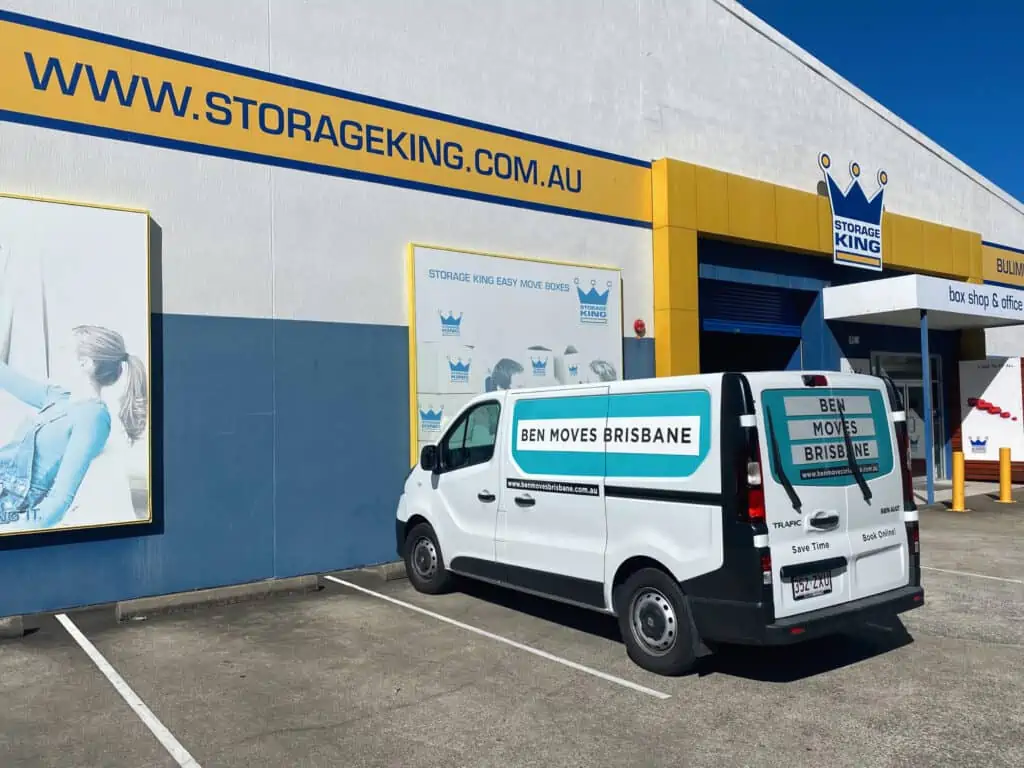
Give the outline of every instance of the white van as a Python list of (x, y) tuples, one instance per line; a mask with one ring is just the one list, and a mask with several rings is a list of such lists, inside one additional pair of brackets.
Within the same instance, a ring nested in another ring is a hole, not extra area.
[(889, 382), (873, 376), (826, 371), (712, 374), (493, 392), (473, 398), (455, 418), (436, 445), (426, 446), (407, 480), (397, 508), (397, 544), (414, 588), (429, 594), (448, 590), (454, 573), (616, 615), (630, 657), (643, 668), (662, 674), (683, 674), (709, 649), (705, 643), (782, 644), (833, 633), (871, 617), (890, 616), (922, 605), (917, 511), (913, 500), (904, 414)]

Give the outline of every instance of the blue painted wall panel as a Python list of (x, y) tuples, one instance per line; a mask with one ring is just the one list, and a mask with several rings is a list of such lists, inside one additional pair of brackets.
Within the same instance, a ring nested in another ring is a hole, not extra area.
[(824, 320), (822, 295), (819, 291), (815, 296), (805, 317), (802, 324), (803, 354), (803, 365), (805, 369), (839, 370), (840, 364), (841, 350), (834, 334), (834, 329)]
[[(153, 403), (154, 523), (150, 525), (0, 539), (0, 616), (56, 610), (138, 597), (351, 567), (395, 559), (393, 513), (408, 468), (408, 331), (401, 327), (169, 315), (159, 315), (153, 321)], [(654, 339), (624, 339), (624, 377), (654, 376)]]
[(162, 349), (154, 350), (154, 357), (161, 357), (153, 380), (162, 385), (162, 401), (154, 404), (155, 427), (162, 432), (162, 505), (156, 510), (163, 515), (164, 536), (154, 538), (148, 558), (155, 570), (149, 577), (146, 592), (150, 594), (261, 579), (273, 568), (273, 445), (274, 421), (273, 362), (273, 322), (266, 320), (165, 315), (157, 320), (162, 329)]
[(256, 580), (273, 572), (273, 371), (272, 322), (166, 315), (153, 318), (153, 397), (154, 523), (148, 526), (92, 530), (0, 539), (0, 615), (45, 611), (148, 595)]
[(276, 505), (277, 577), (282, 577), (352, 567), (395, 559), (394, 516), (398, 497), (409, 469), (408, 372), (408, 330), (404, 327), (286, 321), (275, 323), (277, 424)]
[(655, 377), (655, 346), (653, 338), (632, 338), (626, 337), (623, 342), (623, 362), (624, 370), (623, 379), (638, 379)]

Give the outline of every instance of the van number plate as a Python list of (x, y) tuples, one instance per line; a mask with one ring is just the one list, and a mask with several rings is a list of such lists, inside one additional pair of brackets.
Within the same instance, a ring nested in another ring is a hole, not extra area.
[(800, 600), (832, 593), (832, 583), (831, 572), (824, 572), (826, 573), (815, 574), (807, 576), (795, 577), (792, 580), (792, 591), (794, 600)]

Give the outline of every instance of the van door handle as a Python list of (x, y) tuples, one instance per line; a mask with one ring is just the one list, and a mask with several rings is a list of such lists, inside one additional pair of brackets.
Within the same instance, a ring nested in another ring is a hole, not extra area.
[(809, 518), (808, 523), (811, 527), (824, 531), (831, 530), (838, 527), (840, 519), (838, 513), (822, 510), (817, 512)]
[(527, 495), (523, 495), (515, 497), (515, 502), (518, 506), (527, 507), (533, 506), (535, 504), (535, 500), (531, 496)]
[(482, 502), (494, 502), (496, 498), (494, 494), (486, 490), (482, 490), (482, 491), (478, 493), (478, 499)]

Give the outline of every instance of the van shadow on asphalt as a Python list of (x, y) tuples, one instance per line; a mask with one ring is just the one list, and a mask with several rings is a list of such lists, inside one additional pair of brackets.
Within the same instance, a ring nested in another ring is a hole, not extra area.
[(789, 646), (769, 647), (719, 646), (713, 655), (701, 659), (697, 672), (701, 677), (713, 674), (723, 674), (761, 682), (790, 683), (828, 673), (884, 655), (911, 644), (914, 640), (898, 616), (885, 621), (874, 620), (869, 624), (848, 633), (811, 640)]
[[(855, 632), (811, 640), (789, 646), (775, 647), (759, 647), (716, 645), (712, 654), (699, 659), (696, 674), (700, 677), (721, 674), (763, 682), (782, 683), (794, 682), (840, 669), (889, 653), (912, 643), (913, 639), (898, 616), (888, 620), (873, 620)], [(471, 597), (619, 644), (625, 652), (617, 622), (613, 617), (469, 579), (458, 579), (457, 591)]]

